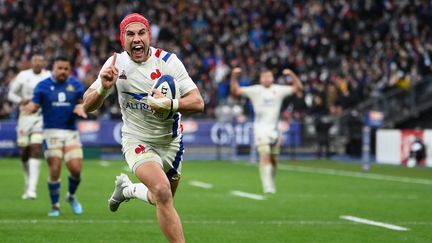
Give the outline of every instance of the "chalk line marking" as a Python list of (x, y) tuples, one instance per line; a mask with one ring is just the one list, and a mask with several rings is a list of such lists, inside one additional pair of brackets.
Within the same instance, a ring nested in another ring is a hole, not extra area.
[[(312, 225), (310, 226), (319, 225), (342, 225), (347, 224), (340, 220), (269, 220), (217, 220), (219, 219), (211, 220), (187, 220), (182, 220), (182, 222), (186, 224), (190, 224), (223, 225)], [(133, 220), (123, 219), (113, 220), (91, 219), (20, 219), (0, 219), (0, 225), (3, 224), (154, 224), (158, 222), (154, 220)], [(399, 224), (410, 225), (432, 226), (432, 222), (420, 221), (407, 221), (405, 222), (398, 222)]]
[(258, 194), (254, 194), (240, 191), (236, 191), (235, 189), (235, 191), (231, 191), (231, 194), (235, 196), (247, 198), (257, 200), (263, 200), (266, 198), (263, 196)]
[(110, 162), (103, 160), (102, 160), (98, 163), (103, 167), (109, 167), (110, 166)]
[(402, 231), (408, 231), (409, 229), (407, 228), (395, 225), (367, 219), (355, 217), (356, 216), (347, 215), (343, 215), (339, 218), (354, 222), (359, 223), (375, 226), (380, 227), (386, 228), (391, 230)]
[(213, 185), (208, 183), (197, 181), (191, 181), (190, 180), (189, 185), (202, 188), (209, 189), (213, 188)]
[(416, 184), (432, 185), (432, 180), (415, 178), (395, 176), (376, 174), (367, 173), (361, 172), (353, 172), (349, 171), (339, 170), (320, 168), (314, 168), (302, 166), (279, 165), (279, 168), (283, 170), (292, 171), (311, 173), (323, 174), (330, 175), (334, 175), (352, 177), (370, 179), (388, 181), (400, 182)]

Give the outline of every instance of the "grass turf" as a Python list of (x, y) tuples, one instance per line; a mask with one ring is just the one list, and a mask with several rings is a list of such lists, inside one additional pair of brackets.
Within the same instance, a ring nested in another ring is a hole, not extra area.
[[(264, 195), (265, 200), (257, 200), (231, 195), (231, 191), (235, 190), (262, 195), (257, 166), (246, 162), (208, 161), (186, 161), (183, 165), (182, 181), (175, 198), (175, 206), (182, 219), (187, 242), (432, 242), (432, 170), (424, 168), (410, 168), (378, 165), (374, 165), (369, 173), (361, 173), (359, 164), (324, 161), (290, 162), (282, 160), (277, 177), (277, 193), (273, 195)], [(135, 200), (122, 204), (118, 212), (112, 214), (107, 207), (107, 200), (113, 189), (115, 176), (122, 172), (128, 173), (132, 181), (136, 182), (135, 177), (125, 170), (126, 163), (121, 161), (111, 161), (102, 163), (98, 160), (86, 160), (83, 171), (82, 182), (77, 194), (84, 208), (84, 214), (80, 216), (73, 215), (69, 206), (63, 198), (67, 190), (67, 171), (63, 166), (61, 197), (61, 217), (51, 218), (45, 216), (50, 208), (46, 183), (47, 173), (47, 165), (43, 163), (38, 189), (38, 198), (34, 200), (21, 200), (23, 182), (20, 162), (17, 158), (0, 159), (0, 236), (1, 242), (166, 242), (157, 223), (154, 207)], [(405, 227), (409, 231), (395, 231), (386, 228), (351, 222), (340, 218), (344, 214)], [(190, 185), (193, 180), (211, 184), (213, 188), (207, 189)]]

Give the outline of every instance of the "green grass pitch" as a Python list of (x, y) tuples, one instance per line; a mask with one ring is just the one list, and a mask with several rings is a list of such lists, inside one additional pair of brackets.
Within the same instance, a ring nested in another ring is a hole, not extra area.
[[(273, 195), (262, 195), (257, 166), (247, 162), (211, 161), (184, 161), (182, 180), (175, 198), (175, 205), (182, 219), (187, 242), (378, 242), (432, 242), (432, 170), (425, 168), (409, 168), (392, 166), (374, 165), (369, 173), (362, 173), (360, 164), (325, 161), (310, 161), (298, 162), (282, 161), (277, 176), (277, 193)], [(115, 176), (121, 172), (126, 172), (135, 183), (136, 179), (125, 167), (127, 163), (120, 161), (102, 162), (98, 160), (85, 160), (81, 185), (77, 194), (84, 208), (84, 215), (74, 216), (64, 198), (67, 188), (67, 171), (63, 166), (61, 197), (61, 217), (51, 218), (45, 216), (50, 208), (46, 183), (47, 167), (43, 162), (37, 200), (22, 200), (23, 178), (19, 159), (0, 159), (0, 242), (166, 242), (157, 224), (154, 207), (137, 200), (132, 200), (121, 205), (118, 212), (112, 214), (107, 207), (107, 200), (113, 189)], [(342, 219), (343, 214), (402, 227), (408, 230), (402, 231)], [(263, 196), (263, 201), (232, 195), (231, 191), (240, 191)], [(208, 183), (212, 188), (205, 188), (191, 185), (195, 182)]]

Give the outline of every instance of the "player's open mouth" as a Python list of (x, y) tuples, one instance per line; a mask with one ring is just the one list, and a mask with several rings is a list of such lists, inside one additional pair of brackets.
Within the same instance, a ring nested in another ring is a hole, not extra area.
[(140, 56), (144, 55), (144, 46), (140, 45), (135, 45), (137, 46), (132, 47), (132, 55), (136, 57), (142, 57)]

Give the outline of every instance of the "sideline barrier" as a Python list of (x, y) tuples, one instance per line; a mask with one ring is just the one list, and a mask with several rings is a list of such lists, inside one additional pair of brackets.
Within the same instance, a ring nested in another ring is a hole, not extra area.
[[(250, 146), (253, 141), (253, 122), (234, 123), (226, 122), (186, 120), (182, 122), (184, 127), (183, 140), (187, 147), (201, 147), (205, 146), (212, 147), (223, 146), (234, 147), (243, 146)], [(118, 147), (121, 143), (121, 132), (122, 122), (113, 120), (102, 120), (100, 121), (78, 121), (78, 128), (80, 132), (80, 137), (84, 147)], [(16, 144), (16, 121), (0, 121), (0, 155), (18, 155), (18, 150)], [(294, 147), (301, 145), (301, 134), (300, 123), (296, 122), (289, 124), (283, 121), (278, 124), (282, 133), (283, 145)]]

